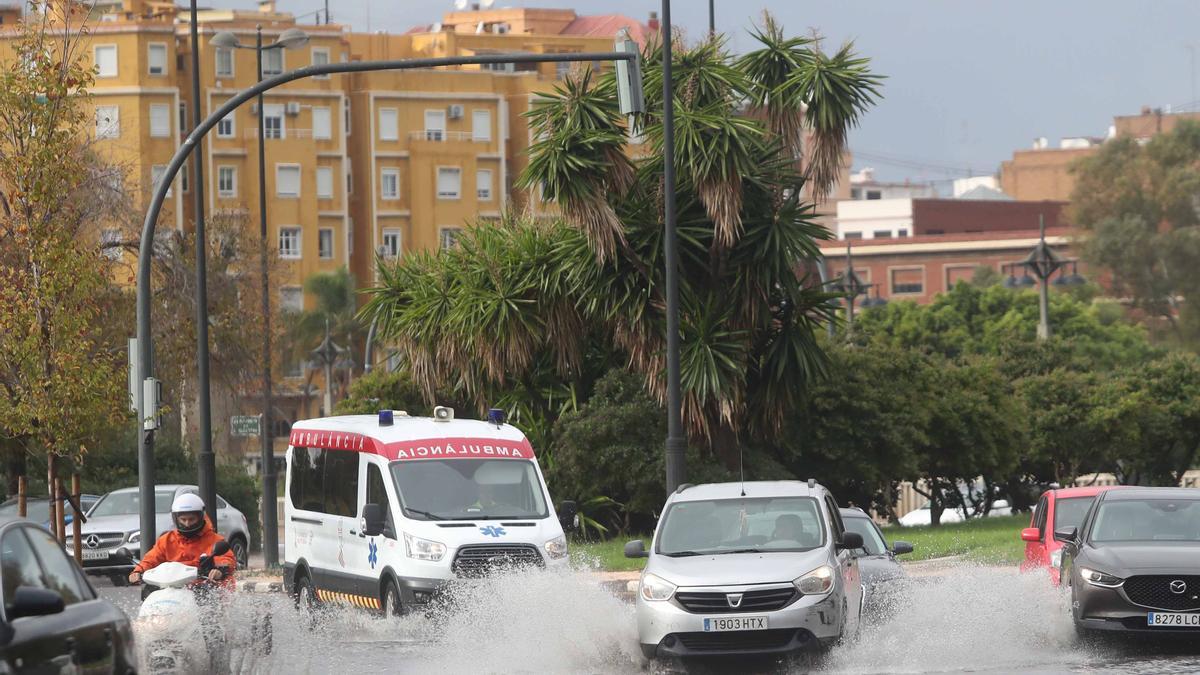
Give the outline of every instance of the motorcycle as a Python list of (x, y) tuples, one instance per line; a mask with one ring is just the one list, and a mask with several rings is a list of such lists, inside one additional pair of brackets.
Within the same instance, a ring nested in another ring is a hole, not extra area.
[(230, 545), (223, 540), (214, 545), (211, 554), (201, 556), (198, 568), (173, 561), (164, 563), (144, 572), (141, 579), (146, 585), (143, 591), (143, 602), (134, 624), (141, 664), (152, 673), (216, 673), (229, 671), (229, 642), (222, 616), (223, 591), (207, 578), (215, 565), (215, 558), (230, 551)]

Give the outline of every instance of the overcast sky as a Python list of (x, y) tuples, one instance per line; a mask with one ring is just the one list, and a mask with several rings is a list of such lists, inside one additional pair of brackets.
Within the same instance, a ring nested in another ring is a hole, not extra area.
[[(812, 0), (715, 0), (718, 29), (730, 33), (737, 51), (749, 47), (745, 32), (766, 8), (774, 13), (790, 33), (818, 29), (834, 43), (853, 38), (859, 51), (872, 58), (875, 71), (888, 76), (881, 101), (851, 138), (856, 167), (875, 166), (882, 178), (923, 180), (994, 173), (1014, 149), (1029, 147), (1037, 136), (1046, 136), (1054, 146), (1062, 136), (1104, 135), (1114, 115), (1136, 114), (1143, 105), (1181, 107), (1196, 99), (1191, 44), (1200, 52), (1200, 3), (1190, 0), (1117, 1), (1113, 0), (916, 0), (894, 1)], [(400, 32), (413, 25), (434, 22), (453, 7), (452, 0), (335, 0), (330, 3), (334, 22), (351, 24), (355, 30)], [(656, 0), (500, 0), (495, 6), (570, 7), (582, 14), (621, 13), (644, 20), (661, 5)], [(706, 0), (674, 0), (673, 22), (695, 37), (708, 29)], [(278, 9), (299, 15), (323, 7), (322, 0), (278, 0)], [(219, 6), (253, 7), (251, 0), (213, 0)], [(899, 161), (887, 165), (879, 155)]]

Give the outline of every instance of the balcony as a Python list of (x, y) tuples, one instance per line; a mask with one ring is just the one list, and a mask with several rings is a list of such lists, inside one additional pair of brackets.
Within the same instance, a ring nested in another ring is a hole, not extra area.
[[(286, 128), (281, 131), (277, 129), (266, 129), (266, 139), (271, 140), (294, 139), (313, 139), (313, 129)], [(243, 130), (242, 137), (248, 140), (254, 140), (258, 138), (258, 130), (256, 124), (255, 127)], [(316, 140), (332, 140), (332, 138), (322, 138)]]
[(410, 131), (409, 140), (436, 142), (475, 142), (485, 144), (490, 143), (490, 139), (476, 139), (471, 132), (455, 131), (429, 130)]

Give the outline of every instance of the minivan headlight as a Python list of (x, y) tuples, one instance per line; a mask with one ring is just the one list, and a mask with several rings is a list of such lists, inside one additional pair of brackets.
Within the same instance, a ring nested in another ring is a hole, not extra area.
[(447, 549), (443, 543), (425, 539), (405, 533), (404, 535), (406, 551), (408, 557), (420, 560), (436, 562), (441, 560), (444, 556)]
[(643, 599), (650, 601), (665, 601), (670, 599), (673, 595), (677, 587), (673, 584), (658, 576), (651, 573), (644, 573), (640, 582), (640, 593)]
[(549, 557), (556, 560), (566, 557), (568, 553), (568, 547), (565, 535), (561, 535), (550, 540), (545, 543), (545, 549)]
[(825, 565), (811, 571), (794, 580), (793, 583), (800, 592), (805, 595), (822, 595), (828, 593), (832, 590), (834, 582), (834, 571), (832, 567)]
[(1108, 588), (1116, 588), (1122, 585), (1124, 580), (1118, 577), (1080, 566), (1079, 570), (1081, 578), (1091, 585)]

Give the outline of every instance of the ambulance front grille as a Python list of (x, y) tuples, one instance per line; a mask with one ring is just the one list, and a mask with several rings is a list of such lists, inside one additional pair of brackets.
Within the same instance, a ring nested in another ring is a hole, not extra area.
[(470, 545), (459, 548), (453, 563), (452, 568), (459, 577), (480, 577), (496, 571), (502, 571), (517, 568), (536, 566), (544, 566), (544, 561), (537, 548), (531, 545)]

